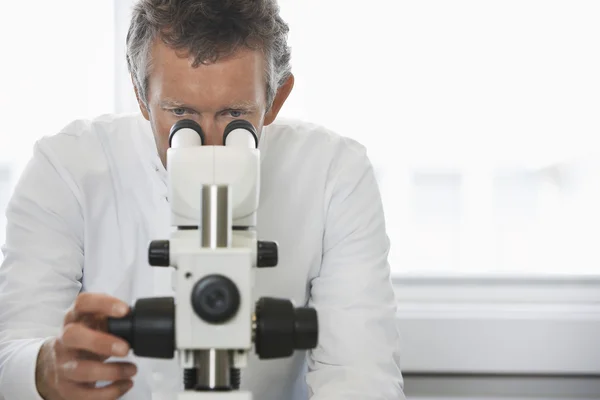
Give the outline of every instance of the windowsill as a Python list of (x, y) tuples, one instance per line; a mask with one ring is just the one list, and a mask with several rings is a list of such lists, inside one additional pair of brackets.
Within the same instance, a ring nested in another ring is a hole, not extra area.
[(541, 278), (530, 277), (440, 278), (406, 277), (394, 279), (398, 297), (398, 317), (403, 346), (402, 368), (405, 373), (489, 374), (566, 375), (600, 375), (600, 281), (599, 277), (581, 278), (577, 277)]

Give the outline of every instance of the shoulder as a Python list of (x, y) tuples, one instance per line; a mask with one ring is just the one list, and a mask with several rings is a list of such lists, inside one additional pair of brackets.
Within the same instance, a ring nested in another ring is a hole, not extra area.
[(104, 115), (94, 119), (73, 121), (56, 134), (42, 138), (36, 144), (34, 151), (34, 158), (43, 158), (46, 166), (55, 170), (57, 175), (70, 187), (73, 193), (85, 207), (90, 207), (98, 201), (98, 194), (103, 193), (108, 196), (110, 192), (118, 197), (128, 191), (139, 192), (140, 185), (144, 185), (152, 167), (153, 157), (158, 158), (150, 125), (140, 114), (129, 114), (125, 115)]
[(134, 143), (138, 137), (142, 135), (144, 130), (143, 121), (143, 117), (138, 114), (106, 114), (93, 119), (81, 119), (75, 120), (67, 125), (57, 133), (44, 137), (37, 142), (38, 146), (44, 149), (48, 149), (62, 156), (62, 158), (83, 158), (99, 153), (103, 145), (118, 140)]
[(320, 163), (332, 166), (366, 159), (366, 147), (358, 141), (321, 125), (294, 119), (279, 119), (264, 129), (266, 150), (270, 153), (290, 155), (302, 162), (311, 159)]
[(128, 154), (135, 159), (140, 151), (147, 151), (151, 138), (151, 132), (144, 122), (146, 122), (140, 114), (130, 114), (114, 115), (110, 114), (93, 119), (79, 119), (70, 123), (57, 133), (40, 139), (36, 144), (36, 150), (44, 154), (56, 168), (66, 170), (71, 174), (79, 177), (93, 171), (100, 172), (107, 169), (114, 160), (123, 158), (122, 154)]

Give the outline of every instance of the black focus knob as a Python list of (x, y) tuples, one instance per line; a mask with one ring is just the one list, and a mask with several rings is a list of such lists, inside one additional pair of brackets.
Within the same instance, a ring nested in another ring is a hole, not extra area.
[(200, 318), (205, 321), (214, 324), (223, 323), (231, 319), (238, 312), (240, 305), (240, 295), (237, 287), (234, 282), (225, 276), (217, 275), (210, 275), (197, 282), (192, 291), (192, 296), (191, 300), (193, 309)]
[(278, 246), (276, 242), (266, 241), (257, 241), (257, 267), (262, 268), (275, 267), (278, 263)]
[(294, 345), (296, 350), (306, 350), (315, 348), (317, 346), (318, 338), (318, 319), (316, 310), (313, 308), (304, 307), (300, 308), (296, 308), (294, 331)]
[(170, 242), (167, 240), (155, 240), (150, 243), (148, 255), (149, 263), (152, 266), (162, 266), (166, 267), (170, 266)]
[(122, 318), (108, 318), (108, 332), (125, 340), (133, 350), (135, 355), (143, 357), (170, 359), (174, 357), (175, 345), (175, 303), (172, 297), (166, 298), (147, 298), (139, 299), (129, 314)]
[(295, 350), (304, 350), (316, 348), (318, 340), (318, 322), (316, 310), (309, 308), (294, 308), (292, 302), (288, 300), (269, 298), (261, 298), (256, 304), (256, 321), (255, 344), (256, 352), (260, 359), (267, 359), (282, 358), (291, 356)]

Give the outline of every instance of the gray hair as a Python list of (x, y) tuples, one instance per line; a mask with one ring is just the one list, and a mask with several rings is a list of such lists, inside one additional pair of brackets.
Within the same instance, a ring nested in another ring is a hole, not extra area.
[(148, 76), (151, 65), (151, 50), (153, 42), (158, 38), (174, 50), (185, 52), (194, 58), (193, 67), (216, 62), (222, 57), (232, 54), (241, 47), (263, 51), (266, 59), (267, 107), (270, 107), (278, 89), (291, 75), (291, 52), (287, 42), (288, 26), (279, 15), (279, 9), (276, 0), (140, 0), (134, 7), (131, 23), (127, 37), (127, 64), (141, 101), (147, 104)]

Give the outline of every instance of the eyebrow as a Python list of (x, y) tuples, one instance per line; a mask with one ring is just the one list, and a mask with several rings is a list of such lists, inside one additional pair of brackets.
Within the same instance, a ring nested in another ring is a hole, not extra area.
[(234, 102), (223, 108), (226, 109), (235, 109), (252, 110), (257, 108), (258, 106), (255, 102), (249, 101), (241, 101), (237, 102)]
[(185, 104), (178, 101), (172, 99), (166, 98), (167, 99), (163, 99), (160, 103), (160, 106), (164, 107), (167, 106), (182, 107), (186, 106)]
[[(220, 108), (223, 110), (235, 109), (248, 110), (255, 110), (258, 106), (257, 104), (251, 101), (237, 101)], [(173, 99), (168, 98), (161, 100), (160, 105), (162, 107), (179, 107), (183, 108), (194, 109), (194, 107)]]
[(192, 106), (173, 99), (168, 98), (164, 98), (160, 103), (160, 107), (163, 108), (169, 107), (178, 108), (184, 108), (193, 109), (193, 107)]

